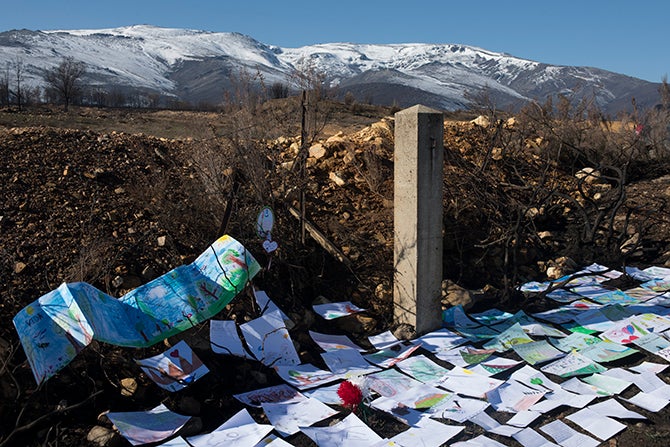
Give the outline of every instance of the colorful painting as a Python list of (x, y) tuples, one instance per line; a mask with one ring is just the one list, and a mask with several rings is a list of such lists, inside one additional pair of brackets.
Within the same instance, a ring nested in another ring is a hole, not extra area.
[(185, 341), (181, 341), (164, 353), (149, 358), (136, 361), (146, 375), (160, 387), (172, 392), (181, 390), (198, 379), (206, 374), (209, 370), (192, 350)]
[(247, 284), (260, 269), (259, 265), (240, 243), (228, 236), (223, 236), (212, 244), (193, 263), (179, 267), (117, 299), (86, 283), (64, 283), (58, 288), (44, 295), (20, 311), (13, 320), (37, 383), (45, 381), (65, 366), (86, 346), (94, 339), (119, 346), (136, 347), (148, 347), (208, 319), (222, 310)]

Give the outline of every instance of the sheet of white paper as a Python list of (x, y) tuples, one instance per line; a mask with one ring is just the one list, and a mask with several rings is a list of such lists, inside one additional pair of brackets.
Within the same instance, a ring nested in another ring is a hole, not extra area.
[(414, 341), (415, 344), (421, 344), (422, 348), (434, 354), (439, 354), (450, 350), (457, 346), (467, 343), (467, 339), (447, 329), (443, 329), (431, 332), (419, 338)]
[(210, 433), (187, 438), (188, 442), (194, 447), (206, 447), (222, 445), (233, 447), (245, 447), (255, 445), (273, 430), (273, 425), (253, 423), (224, 429), (218, 429)]
[(634, 405), (652, 412), (658, 412), (667, 406), (670, 402), (666, 399), (659, 397), (652, 393), (647, 393), (641, 392), (629, 399), (622, 399)]
[(521, 411), (515, 414), (511, 419), (507, 421), (507, 425), (510, 425), (516, 427), (524, 428), (534, 421), (542, 415), (542, 413), (536, 411), (528, 410), (524, 410), (526, 411)]
[(527, 410), (541, 399), (545, 395), (546, 391), (539, 391), (529, 388), (514, 380), (510, 380), (493, 390), (489, 391), (486, 395), (487, 400), (496, 411), (515, 413), (522, 411)]
[(653, 393), (664, 396), (670, 392), (668, 390), (670, 385), (668, 385), (654, 373), (647, 372), (641, 373), (635, 373), (619, 368), (613, 368), (603, 373), (608, 376), (613, 377), (632, 382), (634, 384), (642, 391), (646, 393)]
[(160, 447), (191, 447), (191, 446), (185, 439), (180, 436), (177, 436), (177, 437), (163, 443), (159, 444)]
[(556, 348), (564, 352), (569, 352), (573, 350), (579, 350), (587, 348), (602, 341), (600, 338), (590, 335), (578, 332), (574, 332), (564, 338), (553, 338), (549, 340)]
[(402, 340), (397, 339), (392, 333), (391, 331), (386, 331), (379, 334), (373, 336), (369, 336), (368, 340), (372, 346), (378, 350), (382, 350), (398, 344), (402, 342)]
[(485, 430), (492, 433), (498, 434), (502, 436), (510, 437), (521, 430), (520, 428), (507, 425), (501, 424), (485, 412), (481, 412), (470, 419), (470, 421), (480, 426)]
[(562, 400), (551, 400), (545, 399), (532, 406), (530, 410), (533, 411), (538, 412), (543, 414), (553, 410), (565, 404)]
[(439, 386), (451, 391), (459, 393), (468, 396), (481, 398), (485, 396), (487, 392), (491, 391), (504, 383), (504, 381), (484, 376), (467, 369), (459, 367), (454, 367), (442, 380), (439, 384)]
[(670, 347), (670, 341), (666, 338), (656, 333), (652, 332), (637, 339), (632, 341), (635, 345), (651, 353), (656, 353), (666, 348)]
[(306, 397), (293, 387), (285, 384), (282, 384), (242, 393), (232, 395), (242, 403), (253, 407), (260, 408), (262, 403), (277, 403), (282, 402), (287, 403), (292, 402), (296, 402), (300, 400), (304, 400)]
[(638, 365), (628, 368), (630, 370), (638, 373), (651, 372), (655, 374), (665, 371), (669, 365), (665, 364), (660, 364), (652, 362), (645, 361)]
[(287, 328), (290, 329), (294, 326), (294, 322), (270, 299), (266, 292), (261, 290), (257, 290), (253, 289), (254, 296), (257, 303), (261, 310), (261, 315), (275, 311), (279, 312)]
[(273, 368), (282, 379), (289, 384), (296, 387), (301, 390), (307, 389), (323, 385), (341, 379), (341, 376), (333, 373), (331, 371), (323, 370), (311, 364), (304, 364), (294, 366), (278, 365)]
[(450, 444), (451, 447), (506, 447), (506, 445), (487, 437), (484, 435), (480, 435), (476, 437), (467, 441), (462, 441)]
[(148, 411), (130, 412), (110, 412), (106, 414), (108, 418), (116, 427), (121, 435), (127, 439), (133, 445), (138, 445), (157, 442), (167, 438), (173, 435), (189, 421), (191, 417), (178, 414), (169, 410), (165, 405), (162, 404)]
[(374, 353), (365, 355), (364, 358), (369, 362), (384, 368), (389, 368), (401, 361), (407, 358), (421, 346), (419, 345), (413, 345), (407, 346), (399, 344)]
[(489, 349), (494, 349), (499, 352), (504, 352), (510, 349), (513, 345), (532, 342), (535, 341), (527, 335), (519, 323), (516, 323), (498, 335), (489, 342), (485, 343), (483, 347)]
[(188, 344), (182, 340), (166, 351), (158, 355), (148, 358), (136, 361), (146, 375), (154, 381), (158, 386), (171, 392), (178, 391), (184, 388), (197, 380), (209, 372), (209, 370), (192, 350)]
[(496, 351), (490, 350), (486, 350), (488, 353), (488, 355), (481, 353), (485, 350), (479, 350), (473, 346), (469, 345), (467, 346), (462, 346), (453, 348), (447, 351), (443, 351), (436, 354), (436, 357), (441, 360), (449, 363), (455, 366), (465, 367), (471, 364), (463, 357), (462, 352), (465, 351), (466, 353), (471, 352), (481, 352), (480, 357), (483, 359), (491, 355), (491, 353)]
[(410, 408), (419, 409), (428, 409), (453, 396), (453, 394), (433, 386), (421, 383), (421, 384), (404, 391), (393, 396), (393, 399), (401, 403)]
[(312, 331), (308, 331), (309, 334), (313, 341), (325, 351), (337, 350), (340, 349), (354, 349), (360, 351), (366, 351), (364, 349), (354, 343), (350, 338), (345, 335), (338, 335), (324, 334)]
[(367, 376), (368, 382), (368, 387), (380, 395), (386, 397), (392, 397), (408, 389), (420, 384), (422, 383), (394, 369), (388, 369)]
[(546, 375), (534, 368), (528, 365), (525, 365), (510, 375), (510, 379), (515, 380), (533, 389), (541, 391), (556, 391), (561, 389), (560, 385), (550, 380)]
[(531, 365), (533, 365), (557, 359), (564, 356), (565, 353), (555, 348), (545, 340), (541, 340), (535, 342), (518, 344), (513, 346), (512, 347), (516, 354)]
[(598, 363), (606, 363), (618, 360), (634, 354), (639, 353), (639, 350), (623, 345), (605, 340), (604, 341), (589, 347), (581, 350), (580, 354)]
[(423, 418), (427, 416), (422, 412), (409, 407), (393, 399), (384, 397), (379, 397), (371, 402), (371, 406), (374, 408), (387, 413), (404, 424), (411, 426), (415, 425)]
[(305, 391), (302, 392), (303, 395), (307, 397), (316, 399), (326, 404), (337, 405), (341, 405), (342, 401), (338, 394), (338, 390), (340, 386), (340, 383), (336, 383), (336, 384), (325, 386), (320, 387)]
[(224, 430), (241, 426), (245, 425), (254, 424), (255, 420), (251, 416), (246, 408), (239, 411), (234, 415), (214, 430)]
[(318, 400), (309, 398), (305, 400), (295, 403), (286, 404), (280, 403), (266, 403), (262, 404), (263, 409), (269, 421), (281, 435), (285, 437), (296, 433), (300, 431), (300, 427), (306, 427), (334, 415), (338, 413), (337, 411), (332, 409)]
[(521, 361), (492, 355), (485, 360), (475, 365), (467, 368), (474, 372), (488, 377), (511, 370), (521, 363), (523, 362)]
[(358, 350), (351, 349), (339, 349), (322, 353), (321, 356), (329, 369), (334, 373), (346, 378), (361, 375), (369, 374), (380, 370), (379, 368), (368, 363)]
[(562, 358), (546, 365), (541, 368), (543, 372), (557, 375), (561, 377), (565, 378), (577, 375), (583, 375), (604, 372), (606, 368), (577, 352), (571, 352)]
[(490, 405), (486, 401), (478, 399), (467, 398), (455, 395), (449, 399), (445, 399), (437, 405), (425, 412), (432, 418), (443, 419), (448, 419), (460, 423), (464, 423), (479, 413), (484, 411)]
[(402, 446), (419, 447), (439, 447), (462, 431), (465, 427), (461, 426), (448, 425), (441, 423), (429, 418), (423, 418), (416, 425), (401, 433), (391, 438), (391, 440)]
[(573, 429), (563, 422), (559, 420), (555, 420), (541, 427), (540, 430), (554, 439), (557, 443), (563, 447), (595, 447), (599, 445), (600, 441), (580, 433)]
[(626, 425), (606, 416), (601, 415), (595, 411), (588, 408), (585, 408), (567, 416), (567, 419), (573, 422), (596, 437), (604, 441), (610, 438), (625, 429)]
[(615, 322), (606, 330), (600, 334), (600, 338), (611, 341), (616, 343), (625, 344), (631, 343), (649, 333), (644, 327), (640, 325), (632, 317), (627, 319)]
[(372, 444), (368, 447), (404, 447), (391, 440), (387, 439), (384, 439), (378, 443)]
[(396, 365), (401, 371), (422, 382), (428, 384), (434, 384), (439, 382), (449, 370), (441, 366), (429, 359), (423, 354), (412, 356), (396, 364)]
[(231, 320), (210, 320), (210, 345), (213, 352), (219, 354), (227, 354), (250, 359), (254, 359), (246, 350), (237, 332), (237, 325), (235, 321)]
[(574, 393), (582, 395), (606, 396), (610, 396), (613, 394), (600, 388), (594, 385), (588, 384), (575, 377), (561, 383), (560, 386), (565, 390)]
[(577, 394), (561, 389), (545, 396), (546, 399), (550, 401), (559, 402), (564, 405), (569, 406), (575, 408), (583, 408), (589, 404), (599, 396), (591, 394)]
[(579, 379), (589, 384), (595, 386), (605, 393), (613, 395), (618, 395), (632, 385), (631, 381), (621, 379), (601, 374), (595, 374), (590, 376)]
[(255, 445), (254, 447), (293, 447), (289, 443), (278, 437), (271, 434), (265, 438)]
[(325, 303), (323, 304), (313, 305), (313, 310), (319, 315), (325, 319), (328, 320), (339, 318), (361, 312), (366, 310), (356, 306), (352, 303), (347, 301), (348, 302)]
[(615, 399), (607, 399), (603, 401), (589, 406), (588, 408), (602, 415), (622, 419), (646, 419), (646, 417), (636, 412), (629, 410)]
[(345, 446), (358, 447), (368, 447), (370, 444), (382, 441), (382, 438), (378, 435), (352, 412), (340, 422), (331, 426), (325, 427), (301, 427), (301, 431), (316, 443), (320, 447), (341, 447)]
[(253, 355), (266, 366), (295, 365), (299, 364), (300, 360), (285, 324), (278, 311), (267, 313), (260, 317), (240, 326), (243, 335)]
[(558, 445), (548, 440), (534, 430), (530, 428), (526, 428), (512, 436), (514, 439), (525, 447), (559, 447)]

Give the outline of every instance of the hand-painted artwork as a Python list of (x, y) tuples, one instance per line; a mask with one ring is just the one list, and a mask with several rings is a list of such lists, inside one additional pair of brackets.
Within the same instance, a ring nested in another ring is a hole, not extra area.
[(650, 333), (633, 319), (628, 319), (619, 322), (613, 327), (603, 332), (600, 336), (603, 340), (614, 342), (614, 343), (625, 344), (631, 343), (640, 338)]
[(66, 365), (86, 346), (94, 339), (119, 346), (148, 347), (168, 337), (188, 329), (220, 312), (246, 285), (249, 280), (260, 270), (260, 266), (240, 243), (228, 236), (223, 236), (216, 241), (191, 264), (181, 266), (117, 299), (86, 283), (66, 283), (44, 295), (20, 311), (13, 320), (15, 326), (36, 380), (39, 384), (51, 377)]
[(566, 378), (578, 375), (587, 375), (595, 373), (600, 373), (607, 370), (599, 364), (577, 352), (572, 352), (560, 359), (541, 368), (542, 371), (560, 376), (561, 377)]
[(155, 382), (158, 386), (171, 392), (178, 391), (184, 388), (206, 374), (209, 370), (185, 341), (181, 341), (164, 353), (145, 359), (135, 361), (150, 379)]
[(394, 369), (388, 369), (367, 376), (370, 389), (374, 391), (378, 394), (385, 397), (394, 397), (398, 394), (422, 383)]
[(260, 361), (267, 366), (282, 365), (296, 365), (300, 363), (299, 357), (292, 340), (279, 311), (273, 311), (240, 326), (241, 331), (253, 355)]
[(281, 384), (233, 395), (236, 399), (245, 404), (253, 407), (260, 408), (262, 403), (291, 403), (307, 399), (304, 395), (294, 388), (285, 384)]
[(515, 323), (503, 332), (499, 334), (492, 340), (482, 346), (486, 349), (494, 349), (499, 352), (503, 352), (508, 350), (514, 345), (533, 342), (534, 340), (527, 335), (519, 323)]
[(322, 370), (311, 364), (303, 364), (301, 365), (275, 365), (274, 368), (278, 375), (287, 383), (296, 387), (301, 390), (315, 387), (338, 380), (342, 377), (330, 371)]

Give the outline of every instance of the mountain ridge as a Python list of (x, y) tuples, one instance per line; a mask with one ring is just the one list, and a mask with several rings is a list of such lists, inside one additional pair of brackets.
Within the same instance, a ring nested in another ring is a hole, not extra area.
[(409, 106), (421, 101), (432, 107), (451, 110), (472, 106), (473, 98), (488, 96), (500, 108), (516, 107), (530, 100), (544, 101), (548, 96), (562, 94), (576, 99), (592, 99), (605, 112), (612, 113), (631, 107), (633, 96), (638, 107), (652, 107), (657, 101), (659, 84), (596, 68), (552, 65), (462, 44), (432, 44), (428, 43), (380, 44), (329, 43), (287, 48), (262, 43), (245, 34), (159, 27), (151, 25), (133, 25), (119, 28), (43, 31), (13, 30), (0, 33), (0, 63), (8, 68), (19, 59), (24, 62), (26, 80), (30, 85), (44, 87), (43, 73), (59, 64), (62, 59), (70, 56), (82, 61), (87, 69), (86, 84), (102, 91), (120, 90), (139, 95), (157, 94), (190, 103), (207, 102), (215, 105), (221, 102), (224, 91), (233, 87), (235, 75), (242, 71), (260, 75), (267, 85), (278, 82), (298, 90), (295, 72), (313, 71), (325, 75), (325, 82), (343, 96), (349, 91), (357, 100), (387, 105)]

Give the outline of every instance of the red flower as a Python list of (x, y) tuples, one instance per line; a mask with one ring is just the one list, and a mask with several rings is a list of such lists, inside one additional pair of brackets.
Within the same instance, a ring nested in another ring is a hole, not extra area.
[(363, 399), (363, 393), (361, 389), (356, 385), (348, 381), (343, 381), (340, 385), (337, 392), (338, 395), (342, 401), (344, 407), (349, 409), (352, 411), (356, 411), (357, 408), (361, 403)]

